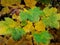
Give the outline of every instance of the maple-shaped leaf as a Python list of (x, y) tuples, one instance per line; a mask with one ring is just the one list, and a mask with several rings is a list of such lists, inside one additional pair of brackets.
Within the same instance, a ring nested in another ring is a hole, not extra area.
[(52, 36), (48, 31), (44, 31), (39, 33), (34, 33), (33, 36), (36, 42), (45, 44), (49, 44), (50, 40), (52, 37)]
[(31, 8), (35, 7), (35, 6), (37, 2), (35, 0), (31, 0), (27, 1), (29, 0), (24, 0), (24, 1), (26, 5), (27, 6)]
[(46, 17), (45, 16), (42, 20), (47, 27), (51, 26), (49, 27), (53, 28), (56, 28), (58, 25), (58, 21), (56, 15), (57, 14), (51, 14), (50, 16)]
[(58, 20), (57, 15), (57, 9), (55, 8), (51, 8), (47, 7), (43, 9), (43, 11), (45, 15), (45, 16), (42, 17), (42, 20), (47, 27), (56, 28), (57, 28), (59, 24), (58, 25), (58, 21), (57, 18)]
[(29, 10), (29, 12), (30, 12), (28, 16), (28, 20), (32, 21), (33, 22), (38, 22), (39, 21), (41, 16), (44, 16), (44, 12), (42, 10), (41, 11), (39, 7), (35, 7), (35, 8)]
[(11, 27), (7, 26), (10, 25), (5, 23), (8, 23), (4, 21), (0, 21), (0, 35), (6, 35), (12, 33), (9, 31)]
[(4, 25), (6, 23), (4, 21), (0, 21), (0, 35), (3, 35), (7, 33), (8, 32), (6, 32), (8, 27)]
[(38, 21), (40, 22), (35, 23), (35, 29), (38, 31), (45, 31), (45, 26), (43, 22), (42, 21)]
[(44, 16), (44, 12), (38, 7), (33, 7), (35, 8), (29, 9), (29, 12), (33, 15)]
[(43, 11), (47, 17), (48, 16), (51, 15), (53, 13), (57, 13), (57, 9), (52, 7), (53, 8), (45, 7), (43, 10)]
[(28, 20), (32, 22), (38, 22), (39, 21), (41, 16), (44, 16), (44, 12), (37, 7), (35, 7), (35, 8), (27, 10), (24, 11), (26, 12), (22, 11), (20, 13), (20, 17), (22, 21), (24, 21)]
[(11, 29), (11, 34), (12, 38), (16, 41), (22, 38), (22, 37), (25, 33), (23, 29), (21, 28), (15, 28)]
[(27, 19), (27, 17), (28, 13), (26, 12), (21, 11), (20, 14), (20, 20), (22, 21), (26, 21)]
[(13, 28), (14, 27), (16, 27), (18, 23), (16, 23), (13, 19), (9, 18), (5, 18), (5, 25)]
[(34, 28), (32, 22), (28, 21), (27, 22), (26, 26), (23, 27), (24, 31), (27, 32), (34, 30)]
[(5, 35), (6, 34), (10, 34), (10, 31), (9, 31), (11, 28), (18, 27), (16, 22), (14, 21), (10, 18), (5, 18), (5, 21), (0, 21), (0, 34)]
[[(12, 20), (8, 18), (5, 18), (7, 20), (8, 19), (8, 21), (6, 22), (4, 21), (0, 21), (0, 35), (11, 35), (12, 38), (17, 41), (18, 40), (25, 34), (24, 29), (21, 28), (17, 26), (18, 27), (11, 27), (8, 25), (12, 23), (8, 22), (10, 23), (7, 22), (10, 21)], [(15, 24), (15, 26), (16, 26), (16, 25)]]

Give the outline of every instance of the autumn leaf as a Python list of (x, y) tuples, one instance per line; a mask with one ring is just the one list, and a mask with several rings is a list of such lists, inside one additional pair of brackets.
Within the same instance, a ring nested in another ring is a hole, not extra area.
[(12, 28), (17, 26), (16, 25), (17, 23), (13, 20), (10, 18), (5, 18), (5, 24), (10, 27)]
[(25, 26), (22, 28), (26, 31), (24, 32), (28, 32), (34, 30), (34, 28), (32, 22), (28, 21), (26, 22), (28, 22), (26, 26)]
[(6, 7), (2, 9), (1, 13), (4, 14), (11, 12), (10, 11), (8, 7)]
[[(21, 8), (20, 2), (22, 1), (20, 0), (1, 0), (1, 2), (0, 2), (3, 7), (4, 7), (1, 12), (3, 14), (9, 13), (10, 11), (8, 7), (17, 8), (20, 6)], [(12, 6), (15, 5), (17, 6)], [(22, 7), (23, 7), (23, 6), (22, 5)]]
[(36, 1), (34, 0), (24, 0), (24, 1), (26, 5), (27, 6), (31, 8), (34, 8), (36, 4)]
[(4, 35), (8, 32), (5, 31), (7, 31), (7, 27), (6, 26), (2, 26), (1, 24), (0, 29), (0, 35)]
[(60, 13), (59, 13), (56, 15), (58, 20), (60, 20)]
[(5, 24), (5, 21), (0, 21), (0, 35), (6, 35), (7, 33), (7, 29), (10, 27)]
[(3, 6), (10, 6), (14, 4), (20, 4), (21, 0), (1, 0), (2, 7)]
[(38, 31), (45, 31), (45, 26), (43, 22), (42, 21), (38, 21), (40, 22), (35, 23), (35, 29)]
[(12, 19), (17, 19), (18, 17), (15, 13), (12, 15)]

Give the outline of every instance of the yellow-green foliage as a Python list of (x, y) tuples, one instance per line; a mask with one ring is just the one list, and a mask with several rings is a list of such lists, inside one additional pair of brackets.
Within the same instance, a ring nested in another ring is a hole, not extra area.
[[(34, 37), (34, 40), (39, 43), (44, 43), (44, 44), (48, 44), (51, 38), (51, 36), (49, 32), (44, 29), (48, 27), (55, 28), (58, 27), (59, 24), (58, 24), (58, 20), (60, 20), (59, 18), (60, 16), (59, 17), (57, 15), (60, 15), (57, 13), (57, 9), (56, 8), (49, 8), (49, 7), (44, 8), (42, 11), (39, 7), (32, 8), (28, 10), (27, 9), (21, 10), (20, 14), (19, 14), (19, 16), (16, 17), (18, 18), (20, 25), (18, 25), (18, 23), (11, 19), (11, 18), (5, 18), (5, 21), (0, 21), (0, 34), (4, 34), (5, 35), (5, 34), (10, 34), (14, 40), (18, 40), (21, 39), (21, 36), (25, 35), (25, 33), (28, 33), (28, 32), (33, 32), (32, 35)], [(18, 18), (19, 17), (19, 18)], [(36, 32), (36, 33), (35, 32)]]

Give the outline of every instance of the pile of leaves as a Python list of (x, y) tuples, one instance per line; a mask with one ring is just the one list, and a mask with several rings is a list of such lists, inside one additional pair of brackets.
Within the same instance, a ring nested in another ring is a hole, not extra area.
[[(10, 15), (7, 17), (4, 17), (4, 20), (1, 20), (0, 23), (0, 35), (10, 35), (13, 40), (17, 41), (21, 39), (22, 39), (22, 37), (28, 33), (32, 33), (29, 35), (31, 35), (35, 43), (36, 41), (37, 45), (41, 44), (41, 43), (45, 45), (49, 45), (50, 41), (53, 37), (51, 33), (49, 33), (49, 29), (52, 28), (60, 29), (59, 28), (59, 23), (60, 17), (60, 13), (57, 13), (57, 8), (51, 7), (50, 9), (50, 2), (51, 0), (48, 1), (48, 0), (47, 1), (43, 0), (31, 0), (27, 1), (29, 0), (24, 0), (25, 4), (21, 4), (22, 0), (5, 0), (7, 1), (1, 0), (1, 5), (5, 8), (3, 8), (0, 13), (1, 17), (2, 15), (7, 13), (7, 15)], [(43, 9), (40, 8), (42, 7), (37, 7), (36, 5), (38, 1), (42, 3), (43, 4), (48, 5)], [(11, 16), (10, 18), (9, 16), (10, 16)]]

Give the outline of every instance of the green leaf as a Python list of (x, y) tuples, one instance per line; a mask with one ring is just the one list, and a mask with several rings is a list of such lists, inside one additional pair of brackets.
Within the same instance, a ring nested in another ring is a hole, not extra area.
[(4, 21), (0, 21), (0, 26), (6, 26), (4, 24), (6, 23)]
[(26, 21), (27, 19), (27, 14), (28, 16), (27, 12), (25, 12), (21, 11), (20, 14), (21, 21)]
[(29, 9), (29, 12), (33, 15), (43, 16), (44, 12), (38, 7), (36, 7), (32, 9)]
[(44, 12), (37, 7), (36, 7), (32, 9), (27, 10), (29, 11), (27, 12), (21, 11), (20, 13), (20, 17), (22, 21), (26, 21), (27, 19), (32, 22), (38, 22), (41, 16), (44, 16)]
[(21, 26), (23, 26), (27, 25), (27, 22), (26, 21), (22, 21), (21, 24)]
[(58, 21), (59, 19), (60, 21), (60, 13), (59, 13), (56, 15)]
[(40, 32), (38, 35), (38, 33), (34, 33), (33, 36), (36, 42), (45, 44), (49, 43), (51, 38), (52, 38), (52, 35), (47, 31), (42, 31), (44, 32)]
[(38, 22), (40, 18), (38, 15), (30, 15), (28, 18), (29, 21), (34, 22)]
[(16, 41), (22, 38), (22, 37), (25, 33), (23, 29), (19, 28), (13, 28), (12, 30), (12, 34), (11, 34), (13, 39)]
[(40, 42), (41, 38), (40, 40), (40, 35), (36, 33), (34, 33), (33, 36), (36, 42), (40, 43), (41, 41)]
[(52, 28), (56, 28), (58, 25), (58, 21), (56, 15), (57, 14), (52, 14), (47, 17), (43, 17), (42, 21), (43, 21), (47, 28), (48, 27), (50, 26)]
[(39, 9), (41, 8), (35, 7), (36, 8), (32, 9), (29, 10), (30, 14), (28, 17), (28, 21), (29, 20), (32, 22), (38, 22), (41, 16), (44, 16), (44, 14), (42, 10)]
[(14, 20), (8, 17), (6, 17), (5, 20), (5, 22), (7, 25), (15, 22)]

